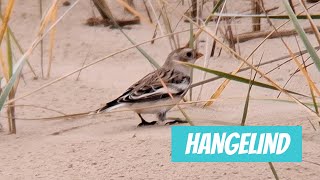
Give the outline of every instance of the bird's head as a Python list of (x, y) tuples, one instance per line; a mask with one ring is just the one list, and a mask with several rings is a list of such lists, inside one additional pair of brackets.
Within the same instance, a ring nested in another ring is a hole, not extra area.
[(174, 68), (181, 71), (186, 72), (184, 71), (189, 71), (190, 67), (183, 64), (180, 62), (195, 63), (196, 60), (203, 56), (204, 55), (191, 48), (185, 47), (184, 48), (180, 48), (175, 50), (169, 54), (166, 61), (163, 66), (163, 67), (168, 68)]

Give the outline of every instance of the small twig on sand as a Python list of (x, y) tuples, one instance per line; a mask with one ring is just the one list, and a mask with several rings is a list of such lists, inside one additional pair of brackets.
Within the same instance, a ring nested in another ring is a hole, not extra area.
[[(113, 17), (112, 14), (112, 13), (109, 7), (105, 1), (106, 0), (93, 0), (94, 5), (95, 5), (98, 10), (100, 14), (103, 19), (98, 18), (94, 17), (88, 19), (86, 23), (87, 25), (92, 26), (103, 24), (103, 25), (107, 26), (111, 25), (111, 28), (113, 28), (117, 27), (114, 23), (109, 17)], [(116, 20), (116, 23), (121, 27), (127, 25), (140, 24), (140, 18), (138, 17), (134, 17), (133, 19), (129, 20)]]

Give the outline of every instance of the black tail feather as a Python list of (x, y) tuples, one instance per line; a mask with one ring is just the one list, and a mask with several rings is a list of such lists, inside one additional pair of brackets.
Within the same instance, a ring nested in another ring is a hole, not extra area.
[(102, 112), (108, 109), (109, 108), (110, 108), (118, 104), (117, 99), (116, 99), (112, 101), (107, 103), (104, 107), (98, 109), (94, 112), (98, 113)]

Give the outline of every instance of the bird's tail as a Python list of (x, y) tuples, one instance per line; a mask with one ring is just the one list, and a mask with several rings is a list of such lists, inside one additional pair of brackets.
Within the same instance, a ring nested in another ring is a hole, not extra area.
[(113, 109), (117, 107), (118, 107), (119, 103), (118, 104), (117, 99), (116, 99), (112, 101), (107, 103), (105, 106), (96, 110), (95, 113), (99, 113), (104, 111)]

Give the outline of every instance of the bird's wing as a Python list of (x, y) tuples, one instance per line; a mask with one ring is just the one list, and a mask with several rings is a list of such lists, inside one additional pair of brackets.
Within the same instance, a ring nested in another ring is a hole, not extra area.
[[(190, 77), (183, 74), (179, 72), (173, 70), (169, 70), (159, 69), (149, 74), (133, 85), (129, 88), (128, 88), (126, 92), (117, 99), (118, 103), (127, 103), (142, 102), (158, 100), (166, 98), (170, 98), (169, 92), (173, 97), (178, 96), (183, 96), (187, 90), (190, 84)], [(167, 85), (164, 88), (161, 82), (160, 78)]]

